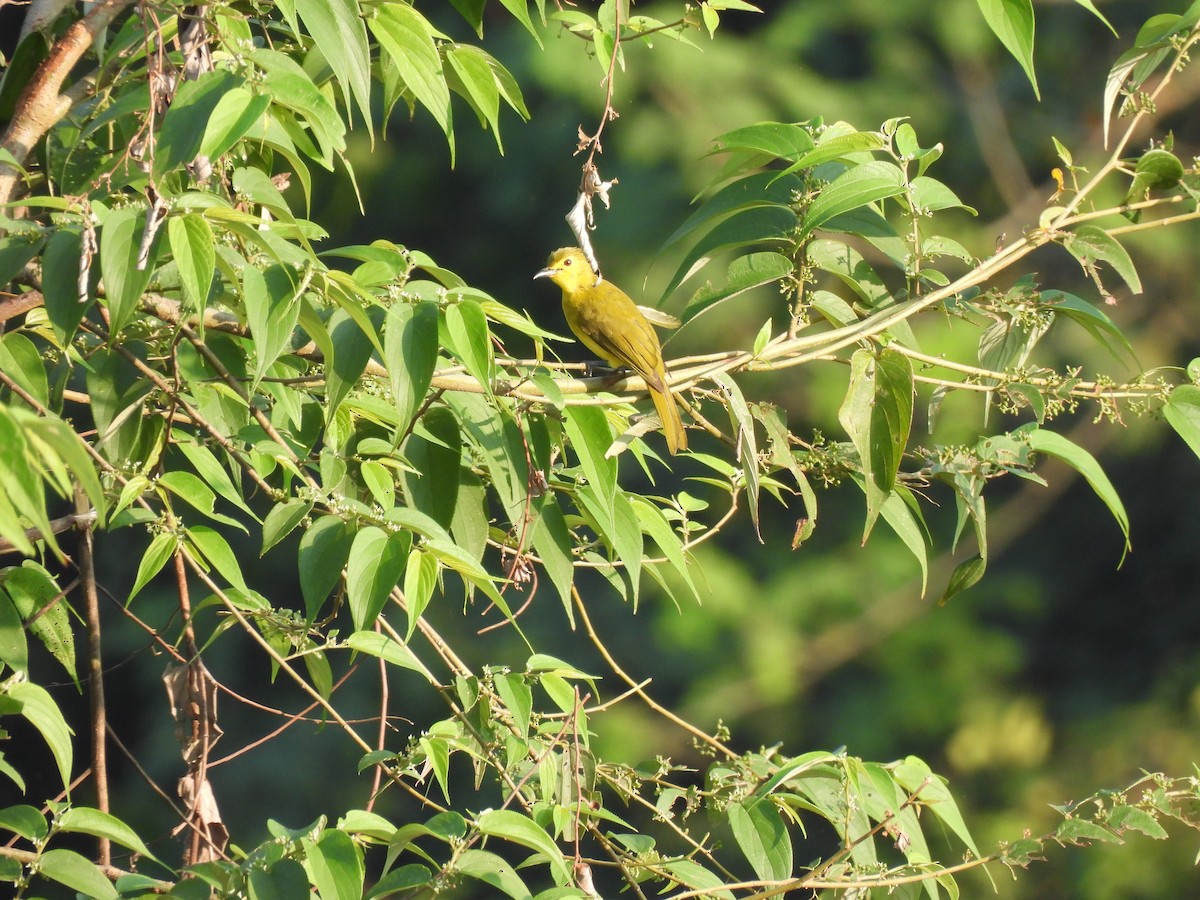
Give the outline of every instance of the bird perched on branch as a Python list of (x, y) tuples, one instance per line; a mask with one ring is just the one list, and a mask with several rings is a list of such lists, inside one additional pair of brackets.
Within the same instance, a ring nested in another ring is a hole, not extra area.
[(646, 384), (663, 427), (670, 454), (687, 448), (687, 437), (676, 401), (669, 388), (659, 340), (651, 324), (627, 294), (595, 274), (581, 248), (569, 247), (554, 251), (545, 267), (534, 278), (548, 277), (561, 288), (563, 307), (568, 325), (582, 343), (612, 366), (631, 368)]

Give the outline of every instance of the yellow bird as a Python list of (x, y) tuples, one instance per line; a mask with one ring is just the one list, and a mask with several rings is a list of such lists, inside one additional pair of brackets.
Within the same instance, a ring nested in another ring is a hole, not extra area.
[(629, 367), (645, 381), (663, 428), (670, 454), (687, 448), (687, 437), (676, 402), (668, 387), (660, 343), (653, 327), (628, 295), (614, 285), (597, 276), (581, 249), (573, 246), (554, 251), (545, 267), (534, 278), (548, 277), (561, 288), (563, 307), (568, 325), (585, 346), (615, 367)]

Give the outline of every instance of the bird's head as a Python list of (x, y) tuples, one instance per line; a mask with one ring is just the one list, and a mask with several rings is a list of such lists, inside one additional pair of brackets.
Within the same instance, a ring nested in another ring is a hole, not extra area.
[(547, 277), (565, 291), (569, 293), (591, 287), (599, 281), (599, 276), (592, 269), (583, 251), (577, 247), (568, 247), (553, 251), (545, 268), (536, 273), (535, 278)]

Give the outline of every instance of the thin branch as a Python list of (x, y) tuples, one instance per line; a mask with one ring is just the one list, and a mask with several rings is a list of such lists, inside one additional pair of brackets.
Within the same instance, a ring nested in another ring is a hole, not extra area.
[(633, 689), (647, 706), (674, 724), (729, 758), (735, 758), (737, 754), (716, 738), (678, 716), (652, 699), (640, 685), (645, 684), (632, 678), (615, 660), (594, 628), (578, 589), (573, 585), (571, 589), (572, 598), (583, 622), (587, 635), (611, 669), (618, 677)]
[[(73, 529), (86, 527), (95, 523), (97, 519), (97, 510), (89, 508), (85, 513), (74, 513), (62, 516), (50, 521), (50, 534), (57, 535)], [(31, 542), (35, 543), (46, 539), (47, 535), (40, 528), (32, 527), (25, 530), (25, 536)], [(19, 549), (10, 541), (4, 538), (0, 538), (0, 554), (15, 552)]]
[[(104, 813), (110, 812), (106, 741), (107, 713), (105, 698), (99, 605), (96, 583), (92, 524), (95, 520), (95, 511), (91, 509), (87, 495), (77, 485), (75, 494), (76, 516), (84, 522), (90, 512), (93, 517), (80, 530), (77, 564), (83, 593), (87, 638), (87, 656), (90, 709), (91, 745), (97, 809)], [(98, 837), (98, 861), (102, 867), (111, 865), (111, 842), (108, 837)]]

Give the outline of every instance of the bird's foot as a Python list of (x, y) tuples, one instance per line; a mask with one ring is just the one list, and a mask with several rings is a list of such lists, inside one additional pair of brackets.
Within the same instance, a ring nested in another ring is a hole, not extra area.
[(597, 377), (606, 378), (614, 381), (624, 377), (627, 373), (631, 371), (628, 367), (614, 367), (605, 361), (601, 360), (593, 360), (585, 362), (584, 377)]

